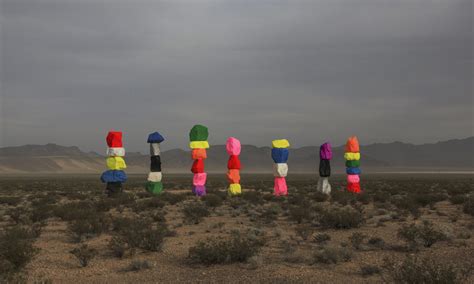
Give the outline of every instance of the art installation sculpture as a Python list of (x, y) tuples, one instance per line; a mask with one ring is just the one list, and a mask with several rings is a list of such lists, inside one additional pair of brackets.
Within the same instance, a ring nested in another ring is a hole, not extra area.
[(206, 189), (205, 185), (206, 183), (207, 175), (204, 170), (204, 161), (207, 157), (206, 149), (210, 148), (209, 147), (208, 138), (209, 135), (207, 127), (202, 125), (194, 125), (189, 134), (190, 142), (190, 147), (192, 150), (192, 158), (194, 161), (191, 170), (194, 175), (193, 180), (193, 185), (192, 192), (197, 196), (202, 196), (206, 195)]
[(112, 196), (123, 191), (122, 184), (127, 181), (127, 176), (123, 170), (126, 169), (126, 164), (124, 158), (125, 154), (125, 150), (123, 147), (122, 136), (122, 132), (118, 131), (109, 131), (106, 140), (108, 146), (107, 151), (107, 156), (106, 163), (108, 170), (104, 172), (101, 176), (101, 181), (106, 184), (106, 193), (108, 196)]
[(226, 150), (229, 156), (227, 178), (229, 182), (229, 187), (228, 192), (230, 196), (236, 196), (241, 194), (240, 175), (241, 164), (239, 158), (241, 151), (241, 144), (239, 140), (233, 137), (228, 137), (226, 144)]
[(346, 144), (344, 157), (346, 161), (347, 185), (347, 191), (355, 193), (361, 193), (360, 180), (360, 176), (361, 172), (360, 168), (360, 148), (358, 140), (356, 136), (351, 136), (348, 140)]
[(319, 174), (320, 176), (317, 187), (317, 191), (321, 192), (325, 194), (330, 194), (331, 190), (331, 186), (329, 182), (329, 177), (331, 176), (331, 172), (330, 161), (332, 158), (332, 149), (330, 143), (325, 143), (320, 146), (320, 155)]
[(287, 162), (289, 154), (289, 149), (290, 145), (287, 139), (276, 140), (272, 141), (272, 150), (271, 154), (274, 162), (273, 168), (274, 178), (274, 196), (284, 196), (288, 195), (288, 191), (287, 187), (286, 178), (288, 171), (288, 167)]
[(160, 143), (164, 141), (164, 137), (158, 132), (154, 132), (149, 135), (147, 141), (149, 145), (150, 151), (150, 171), (148, 175), (146, 186), (146, 190), (151, 193), (157, 195), (163, 192), (162, 176), (161, 163), (161, 156)]

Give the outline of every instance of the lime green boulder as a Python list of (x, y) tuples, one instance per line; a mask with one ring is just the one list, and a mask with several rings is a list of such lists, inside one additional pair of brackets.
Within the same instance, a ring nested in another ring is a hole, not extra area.
[(162, 193), (163, 191), (163, 186), (162, 182), (147, 182), (146, 185), (146, 190), (151, 193), (157, 195)]
[(202, 125), (195, 125), (190, 131), (189, 135), (190, 141), (207, 141), (209, 136), (207, 127)]

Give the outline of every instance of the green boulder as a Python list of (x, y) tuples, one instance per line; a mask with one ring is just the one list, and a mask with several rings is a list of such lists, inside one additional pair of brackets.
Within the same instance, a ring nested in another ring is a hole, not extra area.
[(359, 167), (360, 165), (360, 160), (350, 160), (346, 161), (346, 167)]
[(146, 186), (146, 190), (151, 193), (157, 195), (162, 193), (163, 191), (163, 186), (162, 182), (147, 182)]
[(207, 141), (209, 136), (207, 127), (202, 125), (195, 125), (191, 130), (189, 134), (190, 140), (191, 141)]

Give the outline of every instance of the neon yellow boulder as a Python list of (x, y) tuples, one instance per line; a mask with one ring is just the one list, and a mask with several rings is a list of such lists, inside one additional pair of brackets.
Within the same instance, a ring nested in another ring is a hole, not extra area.
[(288, 140), (286, 139), (281, 139), (277, 140), (273, 140), (272, 143), (272, 147), (275, 148), (289, 148), (290, 146), (290, 144)]
[(189, 145), (191, 149), (208, 149), (209, 147), (209, 143), (206, 141), (191, 141)]
[(241, 193), (241, 185), (239, 184), (230, 184), (228, 191), (229, 195), (232, 196), (240, 195)]
[(360, 153), (356, 153), (346, 152), (344, 155), (345, 160), (350, 161), (356, 161), (360, 160)]
[(106, 163), (109, 170), (122, 170), (127, 168), (125, 161), (122, 157), (115, 156), (117, 157), (109, 157), (106, 159)]

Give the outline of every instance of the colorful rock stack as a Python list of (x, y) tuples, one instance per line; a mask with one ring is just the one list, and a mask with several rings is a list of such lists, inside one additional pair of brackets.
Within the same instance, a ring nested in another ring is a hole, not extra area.
[(194, 160), (191, 171), (194, 175), (193, 180), (193, 185), (192, 192), (197, 196), (202, 196), (206, 195), (206, 189), (205, 185), (206, 183), (207, 175), (204, 171), (204, 161), (207, 157), (206, 149), (209, 149), (208, 136), (209, 136), (207, 127), (202, 125), (195, 125), (191, 130), (189, 134), (190, 142), (190, 147), (192, 150), (192, 159)]
[(360, 182), (360, 176), (361, 172), (359, 166), (360, 168), (360, 149), (358, 140), (356, 136), (351, 136), (348, 140), (346, 144), (345, 151), (345, 155), (344, 155), (346, 162), (347, 184), (347, 191), (355, 193), (361, 193)]
[(161, 162), (161, 158), (160, 143), (165, 140), (163, 136), (158, 132), (154, 132), (148, 135), (147, 143), (149, 143), (150, 151), (150, 171), (147, 180), (146, 186), (146, 190), (151, 193), (157, 195), (163, 192), (163, 187), (162, 181)]
[(126, 164), (123, 158), (125, 155), (125, 150), (123, 147), (122, 136), (122, 132), (118, 131), (109, 131), (106, 140), (108, 146), (107, 151), (107, 156), (106, 162), (108, 170), (104, 172), (101, 176), (101, 181), (106, 184), (106, 192), (109, 197), (116, 194), (122, 192), (122, 184), (127, 180), (127, 176), (123, 170), (126, 168)]
[(274, 162), (273, 168), (274, 178), (274, 195), (277, 196), (288, 195), (288, 191), (287, 187), (286, 178), (288, 171), (288, 167), (287, 162), (289, 154), (289, 149), (290, 145), (287, 139), (281, 139), (272, 141), (272, 158)]
[(227, 178), (229, 182), (229, 187), (228, 192), (230, 196), (236, 196), (241, 194), (240, 175), (241, 164), (239, 158), (241, 151), (241, 144), (239, 140), (233, 137), (228, 137), (226, 144), (226, 150), (229, 156)]
[(321, 192), (325, 194), (330, 194), (331, 190), (331, 186), (328, 180), (331, 174), (330, 159), (331, 161), (332, 155), (332, 149), (330, 143), (325, 143), (320, 146), (320, 156), (319, 173), (320, 177), (318, 182), (317, 191)]

